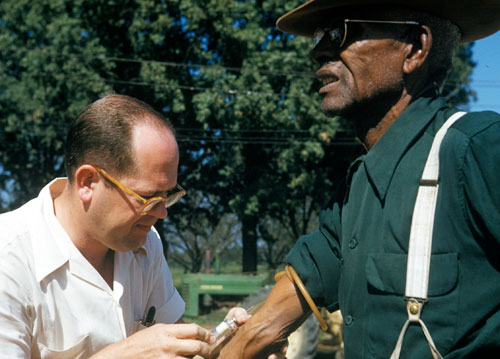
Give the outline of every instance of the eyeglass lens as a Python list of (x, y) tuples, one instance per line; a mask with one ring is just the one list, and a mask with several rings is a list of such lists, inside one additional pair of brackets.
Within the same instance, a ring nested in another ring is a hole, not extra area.
[(327, 34), (329, 35), (329, 39), (333, 46), (340, 48), (343, 44), (345, 40), (346, 36), (346, 32), (347, 30), (345, 21), (337, 19), (337, 20), (332, 21), (329, 28), (321, 29), (323, 28), (317, 28), (314, 33), (313, 38), (315, 47), (323, 38)]
[(160, 198), (156, 200), (150, 202), (146, 204), (142, 210), (143, 214), (150, 211), (157, 205), (161, 202), (162, 202), (166, 209), (167, 208), (178, 202), (184, 194), (183, 190), (173, 194), (167, 198)]

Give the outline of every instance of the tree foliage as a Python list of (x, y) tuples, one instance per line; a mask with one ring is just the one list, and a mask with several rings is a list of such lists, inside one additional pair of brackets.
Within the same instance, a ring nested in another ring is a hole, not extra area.
[[(165, 113), (177, 129), (181, 153), (179, 180), (189, 191), (184, 203), (170, 209), (170, 216), (161, 228), (171, 244), (171, 253), (184, 252), (177, 260), (185, 260), (185, 252), (192, 254), (184, 265), (191, 270), (199, 270), (200, 256), (206, 248), (229, 245), (223, 232), (241, 237), (244, 248), (244, 271), (255, 271), (257, 244), (262, 243), (264, 258), (274, 268), (298, 236), (311, 230), (311, 222), (332, 194), (350, 161), (360, 150), (350, 137), (350, 130), (339, 118), (327, 118), (319, 112), (317, 86), (313, 76), (314, 66), (309, 58), (310, 40), (281, 33), (275, 27), (276, 19), (302, 1), (255, 0), (1, 0), (0, 12), (0, 187), (4, 192), (1, 205), (4, 210), (15, 207), (36, 195), (41, 187), (54, 176), (63, 175), (62, 148), (64, 135), (70, 121), (88, 104), (105, 92), (112, 91), (140, 98)], [(473, 67), (470, 46), (465, 46), (457, 59), (446, 91), (452, 102), (465, 104), (473, 94), (467, 82)], [(237, 231), (224, 232), (224, 226), (234, 226), (233, 219), (238, 219)]]

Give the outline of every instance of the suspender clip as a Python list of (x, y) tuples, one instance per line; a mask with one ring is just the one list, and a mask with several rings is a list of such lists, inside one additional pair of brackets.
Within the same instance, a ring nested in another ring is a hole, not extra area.
[(416, 298), (408, 298), (407, 301), (407, 306), (408, 318), (410, 322), (418, 322), (420, 318), (423, 306), (424, 305), (424, 301), (415, 299)]
[(419, 186), (423, 186), (436, 187), (438, 184), (438, 180), (434, 179), (425, 179), (421, 178), (419, 184), (421, 185)]

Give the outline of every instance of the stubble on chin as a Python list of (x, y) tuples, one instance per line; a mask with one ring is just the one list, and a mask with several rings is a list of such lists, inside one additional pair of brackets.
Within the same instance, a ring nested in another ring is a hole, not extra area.
[[(321, 111), (328, 117), (335, 117), (337, 116), (348, 119), (354, 115), (356, 106), (352, 103), (339, 104), (334, 106), (330, 105), (323, 100), (321, 104)], [(339, 98), (339, 102), (343, 102), (343, 99)]]

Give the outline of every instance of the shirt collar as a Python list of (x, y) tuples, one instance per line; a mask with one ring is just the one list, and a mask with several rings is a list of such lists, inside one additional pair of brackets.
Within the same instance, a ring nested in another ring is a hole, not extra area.
[(375, 189), (380, 199), (385, 199), (386, 192), (398, 163), (417, 138), (423, 132), (439, 110), (447, 107), (444, 97), (421, 97), (411, 104), (396, 120), (388, 129), (371, 150), (363, 157), (368, 177)]
[(53, 201), (62, 191), (66, 183), (66, 179), (62, 178), (57, 178), (45, 186), (41, 191), (38, 198), (40, 204), (39, 211), (33, 220), (33, 247), (35, 270), (37, 280), (41, 281), (50, 274), (67, 263), (69, 259), (69, 254), (66, 247), (61, 243), (60, 236), (68, 236), (67, 235), (57, 220), (54, 213)]
[[(71, 261), (73, 264), (69, 270), (84, 277), (87, 270), (81, 270), (82, 266), (81, 260), (86, 260), (81, 256), (75, 255), (74, 251), (78, 251), (64, 229), (55, 216), (53, 200), (59, 196), (62, 192), (67, 183), (67, 178), (56, 178), (44, 187), (41, 191), (38, 197), (40, 204), (39, 209), (41, 213), (38, 213), (33, 220), (33, 248), (36, 278), (40, 282), (50, 274), (67, 264)], [(133, 252), (117, 253), (115, 255), (129, 256), (133, 253), (134, 256), (141, 255), (147, 255), (147, 240), (146, 244)]]

